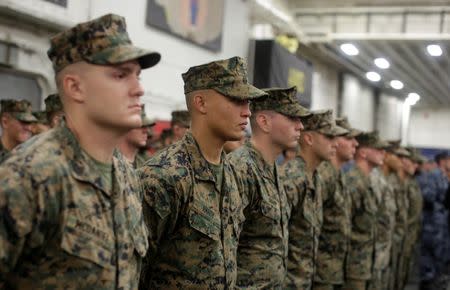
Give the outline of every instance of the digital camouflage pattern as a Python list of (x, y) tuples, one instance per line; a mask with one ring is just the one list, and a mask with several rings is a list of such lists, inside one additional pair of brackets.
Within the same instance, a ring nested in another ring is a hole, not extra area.
[(191, 119), (189, 111), (185, 110), (178, 110), (176, 111), (172, 111), (171, 116), (172, 116), (171, 123), (174, 124), (179, 124), (184, 127), (189, 128), (190, 128)]
[(345, 264), (351, 230), (351, 197), (347, 189), (346, 183), (342, 172), (334, 167), (331, 162), (326, 161), (321, 163), (318, 168), (322, 183), (323, 215), (323, 222), (319, 239), (317, 259), (317, 273), (315, 276), (315, 282), (319, 285), (327, 284), (336, 285), (342, 285), (345, 279)]
[(133, 45), (126, 29), (126, 22), (123, 17), (113, 14), (108, 14), (87, 22), (81, 23), (52, 37), (50, 41), (50, 48), (47, 53), (53, 65), (55, 72), (59, 72), (68, 65), (78, 62), (83, 61), (93, 64), (102, 65), (108, 65), (117, 64), (132, 60), (137, 60), (142, 69), (148, 68), (155, 65), (159, 62), (161, 57), (159, 53), (139, 48)]
[(296, 97), (297, 93), (297, 89), (295, 86), (290, 88), (285, 89), (277, 88), (263, 89), (268, 95), (264, 97), (259, 98), (251, 102), (250, 107), (251, 112), (254, 112), (266, 110), (271, 110), (292, 118), (305, 117), (311, 115), (308, 109), (301, 106)]
[(26, 100), (20, 100), (4, 99), (0, 101), (1, 110), (1, 114), (5, 113), (9, 113), (10, 114), (16, 119), (23, 122), (36, 122), (37, 120), (32, 113), (32, 108), (30, 103)]
[(1, 139), (0, 140), (0, 165), (8, 156), (9, 152), (10, 151), (6, 149), (3, 145)]
[(375, 248), (372, 277), (367, 290), (377, 290), (388, 289), (391, 271), (390, 264), (392, 246), (396, 217), (397, 206), (393, 189), (386, 179), (383, 173), (379, 168), (375, 168), (370, 175), (370, 180), (375, 196), (377, 208), (375, 238)]
[(392, 173), (387, 176), (388, 183), (392, 186), (397, 205), (396, 218), (394, 231), (392, 248), (391, 259), (391, 274), (390, 289), (394, 290), (398, 289), (402, 289), (403, 282), (401, 278), (402, 274), (401, 275), (402, 270), (401, 266), (400, 259), (403, 253), (404, 246), (407, 228), (408, 214), (408, 202), (406, 190), (405, 186), (404, 181), (399, 178), (395, 173)]
[(408, 276), (412, 268), (417, 261), (415, 261), (416, 247), (419, 243), (422, 224), (422, 216), (423, 200), (421, 191), (417, 182), (412, 176), (408, 176), (405, 182), (406, 192), (408, 201), (407, 224), (406, 237), (403, 249), (403, 254), (400, 260), (401, 268), (400, 276), (404, 286), (408, 280)]
[(349, 122), (347, 117), (339, 117), (341, 118), (336, 118), (336, 125), (343, 128), (347, 130), (348, 132), (346, 135), (346, 136), (351, 137), (355, 137), (362, 133), (363, 132), (359, 130), (352, 127)]
[(302, 289), (307, 290), (311, 289), (316, 273), (316, 262), (319, 238), (323, 220), (322, 209), (321, 183), (319, 174), (316, 170), (311, 178), (307, 176), (305, 161), (299, 155), (296, 158), (290, 161), (285, 165), (284, 170), (285, 185), (288, 201), (291, 207), (291, 219), (289, 223), (288, 273), (284, 289)]
[(92, 170), (95, 166), (92, 159), (83, 151), (71, 131), (63, 125), (32, 139), (18, 146), (14, 154), (0, 166), (0, 205), (3, 215), (0, 221), (0, 281), (6, 289), (137, 289), (142, 258), (148, 249), (147, 232), (142, 216), (141, 194), (136, 176), (119, 153), (115, 153), (112, 163), (114, 184), (113, 190), (106, 190), (99, 173)]
[(50, 94), (45, 100), (45, 108), (46, 112), (50, 113), (53, 112), (63, 111), (63, 106), (59, 95), (57, 94)]
[(355, 137), (358, 142), (360, 147), (369, 147), (377, 149), (384, 149), (390, 145), (387, 142), (380, 139), (378, 131), (374, 131), (372, 132), (363, 132), (358, 135)]
[(141, 289), (234, 289), (237, 275), (236, 254), (241, 227), (244, 220), (242, 201), (237, 186), (233, 169), (226, 159), (225, 152), (221, 157), (223, 168), (223, 184), (218, 184), (213, 170), (202, 154), (191, 132), (188, 131), (181, 141), (173, 144), (150, 158), (138, 172), (144, 188), (144, 217), (150, 231), (149, 238), (150, 249), (146, 259), (145, 268), (141, 278)]
[(290, 214), (284, 187), (279, 177), (279, 170), (275, 164), (268, 164), (248, 140), (244, 145), (227, 156), (236, 171), (236, 178), (239, 190), (245, 206), (244, 210), (245, 220), (239, 240), (237, 260), (238, 264), (238, 288), (245, 289), (283, 289), (283, 284), (287, 271), (288, 235), (288, 225)]
[(341, 136), (347, 134), (348, 132), (347, 130), (336, 125), (336, 123), (333, 117), (333, 110), (318, 110), (316, 111), (311, 111), (311, 115), (306, 117), (302, 119), (303, 126), (305, 131), (313, 131), (321, 133), (328, 136)]
[(423, 220), (422, 237), (420, 253), (420, 277), (422, 281), (431, 282), (439, 279), (444, 268), (445, 264), (445, 259), (446, 243), (445, 232), (448, 231), (447, 226), (447, 212), (444, 207), (445, 193), (448, 183), (447, 178), (440, 169), (436, 169), (430, 172), (422, 172), (416, 178), (422, 193), (423, 199)]
[[(363, 172), (357, 166), (353, 166), (346, 174), (347, 187), (352, 198), (352, 229), (350, 239), (349, 252), (347, 256), (346, 274), (350, 284), (355, 280), (357, 284), (363, 281), (368, 282), (372, 276), (372, 270), (374, 249), (375, 237), (375, 230), (377, 219), (376, 215), (377, 211), (376, 201), (374, 192), (370, 182), (369, 176), (365, 176)], [(349, 289), (346, 280), (345, 287)]]
[(193, 91), (210, 89), (230, 98), (242, 100), (254, 99), (263, 96), (267, 95), (265, 92), (255, 87), (248, 83), (246, 63), (241, 57), (234, 57), (224, 60), (220, 60), (197, 66), (191, 67), (187, 72), (182, 74), (182, 77), (184, 81), (184, 91), (186, 95)]
[(36, 111), (38, 112), (33, 112), (33, 116), (35, 117), (37, 121), (35, 122), (43, 124), (47, 124), (49, 123), (47, 117), (47, 112), (45, 111)]

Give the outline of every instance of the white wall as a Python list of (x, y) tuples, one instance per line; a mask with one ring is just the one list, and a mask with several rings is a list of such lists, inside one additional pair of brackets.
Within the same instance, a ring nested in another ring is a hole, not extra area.
[(374, 129), (374, 108), (375, 104), (372, 87), (371, 88), (360, 82), (360, 80), (352, 75), (346, 74), (343, 78), (342, 110), (342, 116), (347, 116), (351, 125), (361, 130), (370, 131)]
[(408, 135), (408, 144), (411, 145), (420, 147), (441, 148), (450, 148), (450, 107), (436, 108), (430, 108), (418, 109), (413, 107), (411, 111)]
[(317, 61), (313, 61), (313, 69), (314, 69), (312, 81), (312, 96), (311, 109), (315, 110), (322, 109), (333, 109), (335, 116), (337, 112), (338, 106), (338, 71), (335, 69), (322, 63)]
[(116, 13), (122, 15), (127, 19), (128, 31), (133, 42), (137, 45), (155, 50), (161, 53), (162, 59), (160, 63), (153, 68), (143, 71), (142, 76), (142, 82), (146, 91), (144, 98), (147, 113), (152, 117), (170, 119), (170, 112), (175, 109), (181, 109), (185, 108), (183, 85), (181, 74), (187, 71), (190, 66), (198, 65), (219, 59), (223, 59), (235, 56), (247, 57), (250, 29), (249, 3), (241, 0), (225, 0), (225, 5), (221, 52), (216, 53), (200, 47), (158, 30), (145, 24), (147, 0), (141, 0), (126, 1), (120, 0), (94, 0), (92, 4), (92, 18), (108, 13)]
[(401, 139), (401, 129), (403, 101), (401, 101), (397, 98), (393, 96), (383, 94), (380, 96), (380, 100), (377, 118), (377, 128), (380, 132), (380, 136), (384, 139), (388, 140)]

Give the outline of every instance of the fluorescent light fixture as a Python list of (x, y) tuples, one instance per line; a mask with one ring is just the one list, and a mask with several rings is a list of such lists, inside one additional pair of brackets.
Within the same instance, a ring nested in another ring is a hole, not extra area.
[(398, 80), (393, 80), (390, 82), (390, 86), (395, 89), (398, 90), (402, 89), (404, 86), (402, 82)]
[(345, 53), (348, 55), (352, 56), (360, 54), (358, 48), (354, 45), (350, 43), (343, 43), (345, 44), (341, 44), (340, 49)]
[(382, 69), (386, 69), (390, 67), (390, 64), (388, 60), (384, 58), (376, 58), (374, 61), (375, 65), (380, 68)]
[(256, 3), (268, 10), (281, 19), (286, 22), (290, 22), (292, 21), (292, 17), (279, 9), (272, 4), (272, 1), (264, 0), (256, 0)]
[(430, 55), (433, 56), (441, 56), (443, 52), (440, 46), (436, 44), (431, 44), (427, 46), (427, 50)]
[(368, 79), (373, 82), (377, 82), (381, 80), (381, 76), (377, 73), (372, 71), (368, 72), (366, 74), (367, 79)]
[(406, 105), (411, 106), (415, 105), (420, 99), (420, 95), (419, 95), (416, 93), (409, 93), (407, 99), (406, 97), (405, 103)]

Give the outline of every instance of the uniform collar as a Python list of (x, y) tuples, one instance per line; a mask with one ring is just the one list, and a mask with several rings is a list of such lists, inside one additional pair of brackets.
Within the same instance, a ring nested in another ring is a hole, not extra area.
[[(106, 185), (102, 183), (102, 179), (93, 160), (81, 147), (73, 132), (65, 125), (63, 125), (57, 129), (61, 137), (62, 143), (62, 149), (67, 157), (71, 171), (72, 176), (79, 181), (86, 182), (91, 184), (109, 196), (113, 195), (112, 194), (111, 190), (106, 188)], [(128, 183), (120, 174), (116, 174), (118, 171), (125, 170), (126, 162), (116, 149), (114, 153), (112, 165), (114, 169), (112, 171), (113, 177), (112, 179), (114, 186), (121, 186)], [(115, 188), (118, 192), (121, 192), (121, 188)]]
[[(190, 131), (188, 131), (183, 138), (182, 142), (186, 149), (188, 155), (190, 159), (190, 163), (194, 172), (196, 178), (200, 180), (207, 181), (216, 182), (216, 178), (213, 171), (210, 167), (209, 162), (205, 159), (200, 150), (199, 146), (194, 137)], [(225, 167), (226, 161), (226, 155), (222, 149), (221, 156), (221, 162)]]
[(270, 180), (274, 180), (275, 178), (274, 174), (277, 170), (277, 167), (275, 163), (274, 164), (270, 164), (265, 161), (262, 155), (253, 145), (250, 140), (247, 140), (244, 144), (244, 145), (248, 150), (250, 156), (255, 163), (256, 167), (260, 172), (263, 177), (268, 179)]

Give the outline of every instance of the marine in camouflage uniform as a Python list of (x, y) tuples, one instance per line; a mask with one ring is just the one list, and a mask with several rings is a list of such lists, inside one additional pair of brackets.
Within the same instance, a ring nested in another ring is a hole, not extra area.
[(144, 105), (142, 105), (141, 114), (142, 126), (139, 128), (135, 128), (129, 131), (122, 139), (118, 144), (118, 148), (132, 167), (136, 169), (141, 167), (145, 162), (149, 158), (145, 158), (142, 154), (139, 154), (139, 150), (140, 150), (146, 146), (148, 135), (148, 127), (151, 127), (155, 125), (155, 122), (146, 116), (145, 109)]
[(36, 111), (38, 112), (33, 112), (33, 116), (37, 119), (37, 122), (33, 123), (31, 128), (33, 135), (38, 135), (47, 131), (51, 128), (50, 127), (47, 117), (47, 113), (44, 111)]
[(387, 181), (381, 168), (375, 168), (370, 175), (370, 180), (376, 199), (377, 208), (376, 221), (375, 249), (372, 276), (368, 288), (370, 290), (387, 290), (389, 287), (389, 283), (391, 275), (390, 261), (391, 257), (392, 245), (397, 207), (393, 189)]
[(173, 136), (172, 142), (176, 142), (182, 139), (182, 138), (187, 131), (190, 127), (190, 124), (191, 120), (189, 111), (185, 110), (175, 110), (177, 111), (172, 111), (171, 116), (172, 114), (171, 125), (171, 129)]
[[(237, 264), (236, 257), (239, 237), (244, 219), (242, 200), (239, 193), (233, 169), (221, 147), (212, 147), (212, 140), (218, 143), (223, 140), (238, 140), (245, 134), (241, 124), (250, 116), (248, 100), (266, 95), (266, 93), (248, 84), (245, 62), (239, 56), (190, 68), (183, 76), (188, 104), (191, 108), (192, 124), (192, 131), (188, 131), (181, 141), (173, 144), (151, 157), (139, 171), (144, 189), (144, 216), (150, 230), (149, 240), (150, 246), (142, 278), (141, 289), (235, 289), (237, 274)], [(209, 147), (217, 153), (217, 163), (206, 160), (204, 150)], [(206, 130), (204, 126), (211, 126)]]
[(406, 285), (410, 274), (412, 273), (412, 270), (417, 262), (416, 257), (421, 228), (422, 218), (423, 198), (418, 184), (414, 177), (414, 175), (418, 165), (419, 159), (417, 152), (409, 151), (408, 154), (404, 153), (401, 156), (404, 167), (407, 174), (405, 184), (408, 201), (407, 227), (406, 236), (404, 247), (403, 255), (400, 261), (402, 269), (401, 277), (403, 285)]
[[(317, 167), (323, 160), (329, 160), (336, 149), (336, 144), (333, 140), (335, 136), (346, 134), (347, 130), (337, 126), (330, 110), (313, 111), (311, 116), (302, 119), (305, 131), (300, 140), (300, 152), (298, 156), (286, 164), (284, 173), (286, 190), (289, 203), (292, 209), (289, 230), (288, 273), (284, 289), (301, 289), (308, 290), (312, 288), (316, 273), (316, 263), (319, 237), (323, 219), (322, 210), (321, 182)], [(307, 164), (306, 160), (314, 162), (314, 164)]]
[(409, 203), (405, 185), (405, 173), (399, 157), (400, 151), (405, 150), (394, 146), (389, 149), (386, 158), (386, 165), (391, 168), (389, 173), (387, 173), (386, 179), (392, 188), (395, 198), (397, 207), (391, 255), (391, 262), (390, 271), (392, 274), (390, 278), (390, 289), (394, 290), (399, 289), (403, 289), (402, 268), (401, 257), (402, 259), (405, 242), (407, 228), (408, 216), (408, 209)]
[[(19, 100), (5, 99), (0, 102), (1, 109), (0, 113), (1, 123), (3, 134), (0, 138), (0, 164), (8, 157), (11, 150), (18, 145), (31, 137), (31, 124), (37, 121), (32, 112), (31, 104), (25, 100)], [(3, 127), (4, 122), (8, 122), (9, 126), (6, 128)]]
[(53, 128), (59, 125), (60, 125), (63, 115), (64, 117), (64, 112), (62, 103), (59, 94), (49, 94), (45, 100), (45, 109), (47, 117), (48, 122), (51, 128)]
[(336, 290), (341, 288), (345, 278), (345, 265), (351, 230), (351, 197), (347, 189), (344, 173), (341, 170), (341, 166), (352, 159), (357, 145), (355, 138), (362, 132), (351, 127), (347, 118), (340, 118), (336, 120), (337, 125), (349, 131), (343, 136), (337, 137), (338, 145), (336, 155), (332, 157), (331, 161), (322, 162), (318, 168), (319, 173), (323, 184), (321, 193), (323, 200), (323, 223), (319, 238), (318, 251), (316, 263), (317, 272), (314, 278), (313, 290)]
[[(99, 161), (88, 155), (78, 141), (81, 130), (75, 135), (65, 124), (20, 145), (15, 154), (0, 166), (0, 207), (2, 211), (0, 222), (0, 285), (1, 289), (137, 289), (139, 278), (141, 259), (148, 249), (147, 232), (142, 214), (141, 195), (137, 178), (118, 152), (111, 149), (111, 164), (107, 164), (109, 176), (104, 175)], [(143, 69), (159, 62), (160, 55), (133, 47), (126, 33), (124, 19), (116, 15), (108, 15), (76, 26), (53, 37), (49, 54), (56, 72), (84, 59), (86, 65), (94, 70), (107, 61), (112, 65), (130, 61), (139, 60)], [(78, 115), (73, 115), (72, 120), (77, 122)], [(91, 72), (94, 77), (98, 70)], [(65, 94), (69, 89), (64, 87)]]
[(375, 239), (377, 220), (377, 204), (375, 192), (370, 180), (370, 173), (372, 169), (382, 164), (382, 154), (379, 150), (385, 145), (379, 138), (377, 132), (364, 132), (356, 137), (359, 144), (356, 154), (355, 160), (355, 164), (346, 174), (347, 187), (352, 198), (352, 211), (351, 213), (352, 225), (349, 248), (346, 265), (346, 280), (342, 289), (349, 290), (363, 290), (368, 289), (372, 276), (372, 271), (374, 262), (375, 244)]
[[(243, 146), (228, 155), (230, 161), (236, 170), (236, 178), (241, 196), (246, 206), (244, 210), (245, 220), (239, 242), (237, 258), (238, 266), (238, 276), (237, 287), (243, 289), (282, 289), (287, 270), (288, 236), (288, 225), (290, 214), (285, 191), (279, 175), (279, 169), (275, 162), (277, 156), (285, 149), (297, 147), (301, 126), (300, 118), (309, 115), (309, 111), (301, 106), (296, 98), (297, 92), (296, 87), (287, 89), (269, 89), (264, 91), (270, 95), (252, 101), (250, 108), (252, 113), (251, 122), (253, 135)], [(271, 125), (270, 129), (260, 127), (266, 124), (258, 122), (268, 121)], [(261, 147), (268, 149), (270, 153), (257, 150)], [(281, 114), (282, 116), (273, 116), (273, 114)]]

